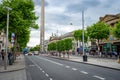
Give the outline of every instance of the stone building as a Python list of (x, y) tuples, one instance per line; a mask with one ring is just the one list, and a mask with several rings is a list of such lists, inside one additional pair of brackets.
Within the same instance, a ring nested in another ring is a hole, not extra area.
[[(73, 47), (72, 50), (74, 50), (76, 54), (78, 46), (78, 42), (78, 41), (75, 40), (73, 36), (74, 31), (70, 32), (64, 34), (60, 36), (54, 35), (52, 33), (52, 35), (49, 40), (49, 43), (59, 41), (57, 40), (61, 40), (67, 38), (71, 38), (72, 40)], [(90, 41), (84, 45), (87, 46), (85, 47), (91, 46), (91, 42)], [(83, 48), (82, 47), (82, 42), (79, 43), (80, 46), (79, 47)]]
[[(100, 49), (101, 51), (105, 51), (110, 52), (108, 51), (113, 52), (114, 52), (114, 51), (119, 53), (120, 51), (120, 39), (115, 38), (110, 32), (110, 35), (108, 39), (106, 40), (101, 40), (100, 43)], [(112, 15), (106, 14), (108, 15), (103, 16), (105, 17), (100, 17), (100, 19), (99, 20), (103, 22), (104, 22), (112, 27), (112, 28), (116, 26), (115, 25), (120, 19), (120, 14)]]
[(5, 48), (5, 44), (6, 38), (4, 36), (3, 32), (0, 31), (0, 51)]
[[(2, 49), (5, 49), (6, 41), (6, 37), (5, 32), (4, 34), (1, 30), (0, 33), (0, 53)], [(8, 40), (8, 47), (10, 48), (12, 45)]]

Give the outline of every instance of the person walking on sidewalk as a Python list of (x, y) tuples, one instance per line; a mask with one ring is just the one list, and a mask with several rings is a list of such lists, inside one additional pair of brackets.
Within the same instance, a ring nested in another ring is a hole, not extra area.
[(9, 65), (12, 65), (13, 61), (13, 56), (11, 52), (8, 52), (8, 55)]
[(5, 54), (3, 49), (1, 52), (2, 60), (4, 60), (4, 56)]

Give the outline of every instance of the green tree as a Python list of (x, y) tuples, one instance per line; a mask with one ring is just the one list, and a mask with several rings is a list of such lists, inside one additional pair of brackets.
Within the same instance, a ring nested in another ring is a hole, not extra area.
[[(113, 30), (113, 34), (115, 37), (120, 39), (120, 22), (119, 22), (115, 24), (115, 28)], [(120, 52), (119, 55), (118, 63), (120, 63)]]
[(57, 43), (53, 42), (49, 44), (48, 45), (48, 51), (55, 51), (56, 49), (56, 44)]
[(113, 35), (118, 38), (120, 38), (120, 22), (118, 22), (115, 26), (115, 28), (113, 30)]
[(56, 45), (57, 43), (57, 50), (59, 53), (59, 57), (61, 57), (61, 52), (62, 52), (64, 48), (63, 44), (64, 45), (62, 42), (62, 40), (58, 40), (60, 41), (57, 41)]
[(70, 38), (68, 38), (64, 40), (65, 51), (66, 49), (68, 56), (69, 59), (69, 50), (73, 49), (72, 48), (72, 39)]
[(106, 39), (108, 39), (110, 32), (110, 26), (102, 22), (98, 22), (96, 23), (91, 26), (87, 27), (87, 31), (88, 35), (90, 38), (91, 39), (97, 39), (98, 43), (98, 49), (99, 47), (99, 40)]
[(41, 46), (37, 45), (34, 47), (30, 48), (30, 51), (39, 51), (40, 47)]
[[(75, 39), (75, 40), (79, 41), (78, 40), (82, 42), (82, 36), (83, 36), (82, 32), (83, 30), (76, 30), (73, 34), (73, 35)], [(84, 42), (87, 42), (88, 38), (87, 32), (84, 30), (84, 38)]]
[(70, 38), (68, 38), (64, 40), (64, 45), (65, 43), (64, 47), (65, 45), (65, 50), (67, 50), (68, 51), (72, 49), (72, 39)]
[(7, 11), (5, 7), (6, 6), (12, 8), (12, 10), (10, 12), (9, 27), (9, 39), (10, 41), (10, 37), (11, 33), (15, 33), (16, 35), (16, 40), (19, 44), (21, 48), (21, 49), (25, 47), (27, 44), (29, 40), (30, 36), (30, 30), (31, 28), (38, 29), (38, 25), (36, 25), (35, 20), (36, 20), (39, 18), (35, 16), (34, 8), (34, 4), (32, 0), (3, 0), (1, 4), (0, 5), (0, 29), (6, 31), (6, 27)]

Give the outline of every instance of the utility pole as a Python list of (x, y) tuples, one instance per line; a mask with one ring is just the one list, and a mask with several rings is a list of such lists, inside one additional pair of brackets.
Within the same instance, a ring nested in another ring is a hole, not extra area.
[(44, 53), (44, 0), (41, 0), (41, 23), (40, 36), (40, 48), (41, 46), (40, 51), (42, 53)]

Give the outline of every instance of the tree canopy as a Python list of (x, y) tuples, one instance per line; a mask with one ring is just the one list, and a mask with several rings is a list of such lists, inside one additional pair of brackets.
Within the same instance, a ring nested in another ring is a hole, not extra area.
[(17, 41), (20, 45), (21, 48), (24, 48), (27, 44), (29, 40), (30, 36), (30, 30), (31, 28), (38, 29), (38, 25), (34, 22), (39, 18), (35, 16), (34, 8), (34, 4), (32, 0), (3, 0), (1, 4), (0, 5), (0, 16), (1, 14), (0, 19), (0, 30), (2, 30), (6, 31), (6, 27), (7, 15), (7, 11), (6, 6), (12, 8), (11, 12), (10, 10), (9, 13), (9, 39), (10, 41), (10, 37), (11, 33), (15, 33), (17, 37)]
[(56, 50), (60, 52), (63, 51), (67, 50), (68, 51), (72, 49), (72, 39), (70, 38), (65, 38), (67, 39), (60, 40), (56, 42), (49, 43), (48, 46), (48, 51), (56, 51)]
[(116, 23), (114, 30), (113, 28), (113, 33), (115, 37), (120, 38), (120, 22)]
[(107, 39), (109, 37), (110, 31), (110, 27), (109, 29), (110, 26), (102, 22), (98, 22), (96, 23), (91, 26), (87, 27), (87, 31), (88, 35), (90, 38), (91, 39), (97, 39), (99, 43), (100, 38), (102, 40), (103, 39)]
[[(76, 30), (73, 35), (74, 37), (78, 42), (79, 39), (82, 43), (83, 37), (82, 39), (83, 33), (82, 34), (83, 30)], [(87, 32), (84, 30), (84, 42), (87, 42), (88, 38)]]
[(34, 47), (30, 48), (30, 51), (39, 51), (40, 47), (41, 46), (37, 45)]

